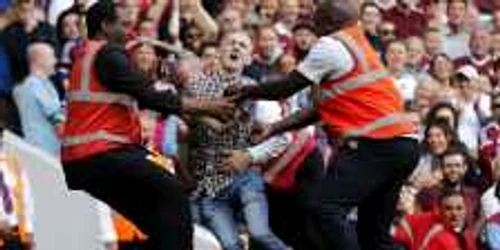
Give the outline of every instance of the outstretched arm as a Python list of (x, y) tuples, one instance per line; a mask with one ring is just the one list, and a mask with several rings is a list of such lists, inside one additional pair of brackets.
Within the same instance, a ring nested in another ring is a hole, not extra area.
[(245, 86), (241, 91), (242, 98), (258, 99), (271, 100), (276, 100), (285, 99), (293, 95), (303, 89), (313, 84), (313, 82), (309, 80), (298, 71), (293, 71), (285, 75), (280, 75), (275, 77), (271, 77), (267, 80), (257, 85), (249, 86)]
[(252, 139), (253, 143), (261, 143), (270, 138), (274, 136), (279, 135), (292, 130), (297, 130), (312, 124), (318, 121), (319, 117), (314, 107), (309, 109), (305, 109), (298, 111), (287, 117), (279, 121), (272, 124), (266, 125), (262, 125), (254, 129)]
[(271, 134), (280, 134), (288, 131), (300, 129), (317, 122), (320, 119), (315, 108), (311, 108), (309, 109), (304, 109), (296, 112), (280, 121), (276, 123), (272, 124), (271, 129), (273, 133)]
[(98, 54), (95, 65), (98, 77), (102, 84), (112, 91), (127, 94), (135, 98), (141, 107), (154, 110), (162, 113), (166, 115), (171, 114), (187, 113), (194, 115), (207, 115), (216, 117), (220, 119), (225, 120), (233, 116), (235, 105), (231, 98), (223, 98), (211, 101), (205, 101), (181, 97), (170, 91), (159, 91), (154, 88), (150, 80), (133, 66), (122, 47), (113, 45), (106, 45)]
[(352, 71), (355, 66), (355, 60), (345, 45), (341, 42), (331, 37), (323, 37), (314, 45), (305, 59), (298, 66), (296, 70), (283, 76), (271, 77), (267, 80), (256, 86), (248, 86), (238, 89), (228, 89), (226, 95), (239, 97), (241, 99), (258, 99), (277, 100), (286, 98), (303, 89), (308, 86), (314, 85), (319, 86), (325, 81), (333, 79), (337, 79)]

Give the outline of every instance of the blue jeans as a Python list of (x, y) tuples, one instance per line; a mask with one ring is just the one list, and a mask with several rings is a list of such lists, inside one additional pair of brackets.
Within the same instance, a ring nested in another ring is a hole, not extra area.
[(229, 186), (224, 189), (215, 197), (202, 197), (198, 201), (203, 224), (215, 233), (225, 250), (243, 250), (244, 246), (239, 236), (238, 225), (236, 215), (241, 213), (247, 225), (252, 242), (259, 246), (260, 248), (270, 250), (284, 250), (289, 248), (270, 230), (268, 218), (268, 206), (264, 191), (264, 181), (260, 173), (254, 170), (249, 170), (240, 174)]

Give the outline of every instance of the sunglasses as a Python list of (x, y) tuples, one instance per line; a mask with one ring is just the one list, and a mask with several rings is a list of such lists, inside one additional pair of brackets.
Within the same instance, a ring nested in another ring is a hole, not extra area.
[(384, 30), (380, 30), (380, 32), (379, 32), (381, 36), (389, 36), (394, 35), (395, 31), (396, 30), (382, 29)]
[(500, 103), (494, 103), (496, 104), (492, 104), (492, 108), (495, 109), (499, 109), (500, 107)]

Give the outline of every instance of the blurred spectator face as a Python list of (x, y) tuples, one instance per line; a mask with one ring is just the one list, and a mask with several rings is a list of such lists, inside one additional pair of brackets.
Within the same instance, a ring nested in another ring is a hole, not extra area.
[(379, 29), (379, 33), (380, 37), (383, 42), (387, 42), (395, 39), (396, 38), (395, 33), (395, 26), (393, 23), (389, 22), (382, 22), (380, 25)]
[(454, 195), (445, 198), (441, 201), (440, 208), (440, 212), (441, 218), (445, 226), (445, 227), (453, 229), (460, 228), (464, 225), (465, 221), (466, 212), (466, 208), (464, 198), (460, 195)]
[(260, 30), (260, 31), (258, 35), (258, 40), (257, 42), (258, 50), (263, 58), (268, 59), (272, 57), (275, 51), (279, 45), (279, 42), (278, 37), (275, 31), (272, 27), (265, 27)]
[(54, 50), (49, 44), (43, 43), (35, 43), (28, 48), (28, 53), (30, 68), (38, 70), (42, 72), (46, 75), (49, 76), (55, 73), (55, 68), (57, 61)]
[(431, 70), (435, 78), (439, 81), (448, 81), (452, 75), (453, 73), (453, 63), (447, 58), (443, 56), (439, 56), (435, 58), (433, 65), (434, 66)]
[(441, 13), (438, 2), (436, 1), (430, 1), (424, 5), (423, 8), (425, 16), (429, 19), (427, 20), (432, 20), (438, 18)]
[(452, 155), (447, 155), (443, 157), (442, 162), (442, 166), (443, 178), (452, 184), (457, 184), (463, 181), (467, 168), (466, 160), (462, 154), (450, 154)]
[(455, 76), (453, 85), (457, 87), (459, 90), (461, 95), (468, 100), (469, 100), (474, 97), (475, 94), (477, 89), (476, 82), (476, 81), (469, 80), (464, 77), (460, 76)]
[(451, 3), (449, 3), (447, 12), (449, 25), (450, 24), (454, 26), (460, 26), (464, 24), (466, 20), (467, 10), (467, 5), (464, 0), (454, 0), (456, 1), (451, 1)]
[(36, 16), (36, 9), (34, 3), (34, 1), (29, 1), (25, 2), (22, 2), (17, 5), (15, 9), (16, 18), (22, 23), (25, 25), (31, 25), (36, 26), (39, 20), (37, 18), (33, 18)]
[(361, 21), (363, 26), (365, 30), (376, 33), (377, 31), (377, 27), (380, 25), (382, 18), (381, 14), (380, 9), (373, 5), (366, 5), (361, 11)]
[(48, 75), (52, 75), (55, 73), (55, 69), (57, 62), (57, 57), (56, 57), (54, 49), (50, 46), (47, 46), (47, 50), (45, 52), (44, 50), (44, 55), (41, 57), (42, 61), (42, 66), (47, 73)]
[(442, 52), (442, 47), (443, 39), (441, 35), (438, 31), (430, 31), (425, 34), (425, 47), (427, 52), (430, 56), (434, 56)]
[(224, 7), (227, 8), (233, 9), (237, 11), (241, 14), (244, 13), (247, 7), (247, 2), (246, 4), (244, 0), (225, 0), (224, 5), (225, 3)]
[(491, 46), (490, 36), (488, 32), (484, 30), (475, 30), (472, 34), (470, 40), (470, 47), (472, 54), (476, 56), (483, 57), (489, 54)]
[(478, 93), (483, 93), (487, 95), (489, 95), (490, 94), (492, 90), (491, 79), (486, 75), (480, 75), (478, 79), (477, 78), (476, 88)]
[(289, 27), (293, 27), (295, 24), (298, 18), (299, 12), (299, 5), (298, 0), (281, 0), (281, 5), (279, 9), (279, 17), (280, 21), (287, 25)]
[(62, 30), (64, 38), (69, 39), (74, 39), (79, 37), (80, 36), (79, 23), (79, 16), (76, 14), (68, 14), (62, 21)]
[(499, 9), (495, 11), (493, 15), (493, 19), (494, 29), (496, 31), (500, 31), (500, 9)]
[(103, 32), (109, 41), (111, 41), (120, 44), (125, 44), (127, 40), (127, 35), (126, 37), (127, 32), (126, 28), (121, 20), (117, 20), (117, 21), (106, 23), (106, 25), (103, 24)]
[(315, 5), (314, 0), (299, 0), (299, 14), (298, 14), (300, 19), (307, 19), (307, 20), (311, 19), (314, 12), (314, 9)]
[(274, 22), (279, 5), (278, 0), (261, 0), (260, 3), (260, 8), (259, 13), (261, 20), (261, 24), (264, 25), (269, 25), (273, 23)]
[(241, 12), (240, 12), (235, 9), (226, 9), (221, 15), (219, 18), (219, 25), (221, 29), (222, 34), (226, 34), (243, 30), (243, 22), (241, 16)]
[(446, 136), (445, 132), (441, 128), (437, 126), (434, 126), (429, 129), (428, 135), (427, 133), (426, 138), (426, 142), (429, 147), (429, 151), (433, 154), (435, 155), (439, 155), (443, 153), (447, 150), (449, 142), (450, 139)]
[(156, 39), (158, 37), (158, 33), (155, 25), (153, 21), (149, 20), (144, 20), (140, 22), (138, 26), (138, 33), (140, 36), (144, 36), (154, 38)]
[(425, 118), (431, 108), (431, 97), (426, 93), (421, 93), (426, 91), (428, 90), (417, 89), (417, 91), (415, 101), (415, 107), (418, 113), (421, 120)]
[(400, 72), (404, 70), (406, 66), (407, 62), (408, 54), (407, 49), (404, 43), (400, 42), (392, 42), (389, 46), (388, 45), (386, 57), (388, 65), (389, 70), (393, 72)]
[(156, 61), (156, 54), (154, 48), (151, 46), (143, 44), (141, 46), (134, 50), (133, 55), (133, 60), (134, 62), (141, 71), (145, 73), (154, 73), (155, 69)]
[(245, 65), (250, 64), (251, 60), (252, 42), (250, 38), (247, 34), (242, 32), (232, 33), (227, 35), (222, 39), (221, 44), (220, 52), (221, 56), (221, 64), (222, 68), (229, 72), (241, 71)]
[(400, 6), (407, 8), (413, 8), (417, 6), (415, 5), (417, 5), (419, 1), (417, 0), (398, 0), (397, 3)]
[(139, 15), (140, 9), (138, 1), (132, 0), (120, 0), (116, 6), (116, 11), (117, 15), (124, 25), (129, 28), (135, 26), (137, 23)]
[(447, 122), (449, 127), (454, 128), (456, 123), (456, 119), (454, 111), (446, 107), (444, 107), (436, 111), (436, 120), (440, 120), (445, 121)]
[(203, 43), (203, 35), (201, 31), (196, 27), (194, 26), (190, 26), (186, 32), (186, 34), (184, 44), (188, 49), (196, 53), (198, 53), (200, 50)]
[(417, 66), (422, 62), (425, 55), (426, 54), (424, 42), (421, 38), (417, 37), (411, 37), (407, 40), (408, 56), (408, 62), (410, 65)]
[(201, 57), (202, 62), (205, 72), (208, 72), (213, 73), (217, 71), (220, 66), (219, 59), (219, 53), (217, 47), (213, 46), (206, 46), (203, 51)]
[(307, 51), (310, 49), (317, 39), (316, 35), (310, 30), (306, 28), (302, 28), (297, 30), (294, 32), (294, 41), (296, 46), (302, 51)]
[(469, 6), (466, 16), (466, 21), (467, 27), (468, 27), (472, 30), (479, 27), (480, 23), (479, 16), (480, 15), (479, 11), (476, 7), (472, 6)]
[(294, 70), (296, 66), (297, 62), (296, 58), (294, 56), (287, 54), (281, 58), (281, 59), (279, 63), (279, 71), (284, 73), (288, 73)]

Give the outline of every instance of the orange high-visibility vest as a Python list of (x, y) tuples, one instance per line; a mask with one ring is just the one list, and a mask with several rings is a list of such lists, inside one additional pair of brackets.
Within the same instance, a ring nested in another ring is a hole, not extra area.
[(85, 41), (82, 53), (82, 57), (76, 59), (72, 72), (69, 87), (67, 94), (68, 100), (68, 119), (64, 129), (62, 157), (64, 161), (70, 161), (79, 159), (107, 151), (114, 148), (118, 148), (126, 144), (141, 144), (141, 130), (136, 101), (128, 95), (111, 92), (104, 86), (100, 82), (97, 76), (97, 72), (94, 65), (95, 58), (99, 51), (105, 44), (103, 41)]
[(404, 112), (404, 102), (392, 78), (381, 61), (377, 53), (370, 44), (359, 25), (354, 25), (331, 35), (337, 40), (343, 43), (351, 53), (355, 61), (355, 67), (348, 73), (337, 79), (325, 81), (321, 85), (321, 101), (318, 111), (330, 134), (335, 137), (346, 138), (358, 137), (376, 139), (388, 139), (416, 132), (416, 128)]
[(117, 236), (118, 241), (121, 242), (127, 242), (142, 241), (146, 240), (147, 237), (131, 222), (127, 219), (118, 213), (113, 211), (112, 216), (114, 226)]

